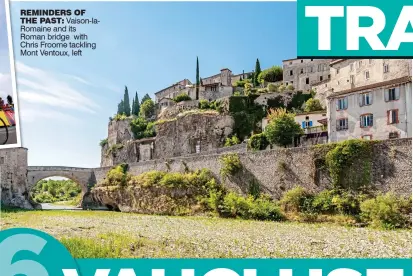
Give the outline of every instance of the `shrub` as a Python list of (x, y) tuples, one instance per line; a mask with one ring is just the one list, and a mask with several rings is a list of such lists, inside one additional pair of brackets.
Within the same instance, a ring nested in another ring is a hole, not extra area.
[(113, 120), (118, 121), (127, 119), (127, 116), (124, 114), (116, 114), (113, 119)]
[(268, 89), (266, 88), (261, 88), (257, 90), (257, 93), (264, 94), (264, 93), (268, 93)]
[(284, 92), (286, 90), (286, 86), (284, 85), (280, 85), (278, 88), (278, 92)]
[(231, 153), (223, 155), (220, 158), (220, 162), (222, 166), (220, 171), (222, 176), (224, 177), (228, 177), (232, 175), (234, 175), (242, 169), (242, 165), (240, 160), (238, 154), (234, 153)]
[(131, 130), (133, 134), (135, 139), (139, 139), (152, 137), (156, 136), (155, 127), (155, 123), (146, 121), (147, 120), (142, 117), (138, 117), (134, 119), (130, 122), (130, 124)]
[(199, 101), (199, 108), (202, 109), (210, 109), (210, 105), (209, 101), (208, 101), (204, 99), (203, 99)]
[(335, 207), (333, 203), (333, 199), (335, 195), (335, 191), (325, 190), (315, 195), (312, 204), (315, 210), (316, 210), (320, 213), (331, 213), (335, 212)]
[(188, 101), (192, 100), (190, 96), (185, 93), (180, 93), (182, 94), (177, 95), (173, 100), (178, 103), (178, 102), (187, 101)]
[(307, 112), (318, 111), (323, 110), (323, 108), (319, 100), (318, 99), (310, 98), (310, 100), (309, 98), (305, 104), (305, 106), (304, 111)]
[(304, 206), (306, 199), (310, 197), (311, 195), (303, 188), (299, 186), (298, 186), (286, 192), (282, 197), (280, 201), (280, 205), (283, 210), (283, 211), (290, 212), (297, 212), (304, 211)]
[(403, 213), (403, 211), (411, 202), (409, 204), (408, 200), (401, 198), (397, 198), (394, 194), (388, 193), (384, 195), (379, 195), (375, 198), (366, 200), (361, 203), (361, 218), (367, 222), (371, 225), (375, 227), (380, 227), (388, 229), (407, 227), (411, 227), (410, 222), (410, 214)]
[(111, 154), (115, 154), (118, 150), (122, 149), (125, 146), (122, 144), (115, 144), (113, 145), (108, 149), (106, 153), (107, 155)]
[(331, 176), (334, 187), (338, 189), (342, 189), (356, 191), (366, 187), (371, 183), (371, 167), (372, 141), (360, 140), (346, 140), (335, 145), (325, 156), (325, 161)]
[(237, 217), (245, 219), (265, 220), (278, 221), (283, 220), (284, 217), (279, 208), (277, 204), (271, 200), (268, 196), (263, 195), (256, 199), (251, 196), (244, 197), (233, 192), (229, 192), (223, 199), (222, 205), (220, 210), (222, 215), (229, 217)]
[(241, 196), (233, 192), (230, 192), (224, 197), (222, 205), (221, 212), (224, 216), (233, 217), (240, 217), (246, 219), (250, 218), (250, 214), (249, 212), (252, 208), (253, 201), (253, 197), (252, 196), (246, 197)]
[(284, 110), (286, 109), (276, 109), (276, 112), (274, 112), (268, 116), (269, 122), (264, 132), (266, 137), (270, 144), (275, 144), (281, 146), (286, 146), (291, 144), (294, 137), (301, 135), (303, 131), (298, 123), (295, 122), (295, 117), (293, 113), (289, 113)]
[(284, 216), (281, 211), (279, 206), (268, 197), (266, 196), (261, 196), (255, 200), (252, 205), (252, 209), (250, 210), (251, 216), (251, 218), (258, 220), (280, 221), (284, 220)]
[(104, 186), (120, 186), (122, 187), (127, 185), (129, 180), (131, 179), (131, 175), (129, 175), (126, 171), (126, 166), (124, 165), (118, 165), (113, 168), (107, 173), (106, 178), (104, 181)]
[(140, 106), (140, 116), (147, 119), (150, 118), (155, 115), (155, 105), (152, 99), (148, 98), (150, 99), (145, 100)]
[(100, 144), (101, 147), (103, 147), (108, 144), (108, 139), (106, 138), (104, 139), (102, 139), (99, 144)]
[(244, 88), (244, 95), (248, 96), (249, 95), (253, 92), (252, 91), (253, 85), (250, 83), (245, 83)]
[(224, 146), (226, 147), (230, 147), (241, 143), (241, 142), (238, 138), (238, 137), (234, 135), (230, 139), (229, 137), (227, 138), (226, 139)]
[(267, 139), (264, 133), (259, 133), (261, 134), (256, 134), (251, 136), (248, 142), (248, 147), (253, 150), (262, 150), (266, 149), (269, 144)]
[(283, 79), (283, 69), (279, 66), (273, 66), (273, 67), (263, 70), (258, 76), (258, 81), (261, 83), (265, 81), (266, 82), (275, 82), (279, 81)]
[(281, 85), (270, 84), (272, 83), (268, 84), (267, 88), (269, 92), (277, 92), (280, 86)]
[(286, 87), (287, 92), (288, 91), (293, 91), (294, 90), (294, 86), (290, 84)]

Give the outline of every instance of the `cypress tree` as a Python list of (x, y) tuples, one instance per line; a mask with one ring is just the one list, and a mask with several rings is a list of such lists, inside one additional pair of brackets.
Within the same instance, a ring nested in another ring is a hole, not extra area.
[(125, 85), (125, 91), (124, 95), (123, 106), (124, 112), (126, 116), (130, 116), (131, 114), (131, 109), (129, 101), (129, 98), (128, 89)]
[(118, 106), (118, 114), (121, 115), (125, 113), (124, 106), (124, 102), (122, 99)]
[(131, 113), (132, 115), (135, 114), (135, 98), (133, 98), (132, 104), (131, 108), (132, 106), (131, 110)]
[(134, 109), (133, 114), (137, 116), (139, 116), (140, 108), (140, 106), (137, 92), (136, 91), (134, 102)]
[(256, 61), (254, 76), (253, 78), (254, 82), (254, 85), (258, 86), (259, 84), (258, 77), (261, 72), (260, 63), (258, 57)]
[(197, 55), (196, 68), (196, 100), (200, 99), (199, 98), (199, 87), (200, 83), (199, 70), (199, 62), (198, 57)]

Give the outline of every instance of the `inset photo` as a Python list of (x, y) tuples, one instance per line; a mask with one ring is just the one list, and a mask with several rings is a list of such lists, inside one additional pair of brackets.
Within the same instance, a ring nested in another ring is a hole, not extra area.
[(16, 90), (14, 68), (14, 66), (11, 37), (11, 29), (9, 23), (9, 11), (8, 13), (9, 6), (7, 1), (1, 0), (0, 7), (0, 148), (20, 147), (21, 143), (18, 119), (18, 114)]

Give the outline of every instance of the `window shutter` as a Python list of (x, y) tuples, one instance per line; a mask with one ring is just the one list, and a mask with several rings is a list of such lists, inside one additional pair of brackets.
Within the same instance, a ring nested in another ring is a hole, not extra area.
[(369, 92), (369, 104), (373, 104), (373, 93)]
[(399, 110), (395, 110), (396, 118), (396, 123), (399, 123)]
[(359, 105), (360, 107), (363, 106), (363, 94), (359, 94)]
[(305, 129), (305, 121), (303, 121), (302, 124), (302, 128)]
[(389, 89), (385, 89), (387, 90), (384, 90), (385, 101), (388, 102), (389, 100)]
[(339, 100), (336, 100), (336, 109), (338, 112), (339, 108)]
[(309, 127), (312, 127), (312, 121), (309, 121)]
[(391, 114), (390, 110), (388, 110), (387, 113), (387, 124), (390, 124), (391, 116), (390, 118)]
[(397, 87), (395, 89), (395, 99), (398, 100), (399, 100), (400, 96), (400, 89), (401, 88)]
[(348, 105), (347, 97), (345, 97), (344, 100), (344, 109), (347, 109)]

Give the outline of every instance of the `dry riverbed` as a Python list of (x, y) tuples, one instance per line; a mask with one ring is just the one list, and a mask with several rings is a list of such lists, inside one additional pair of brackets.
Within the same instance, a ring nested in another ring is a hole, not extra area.
[(197, 258), (241, 258), (245, 257), (268, 258), (314, 258), (327, 257), (350, 258), (412, 258), (412, 236), (410, 230), (402, 230), (392, 231), (367, 228), (344, 227), (326, 223), (316, 224), (283, 222), (279, 223), (203, 217), (182, 217), (150, 216), (102, 211), (30, 211), (1, 214), (1, 229), (16, 227), (30, 227), (49, 233), (62, 241), (75, 258), (91, 257), (100, 258), (106, 257), (113, 258), (156, 258), (188, 257)]

